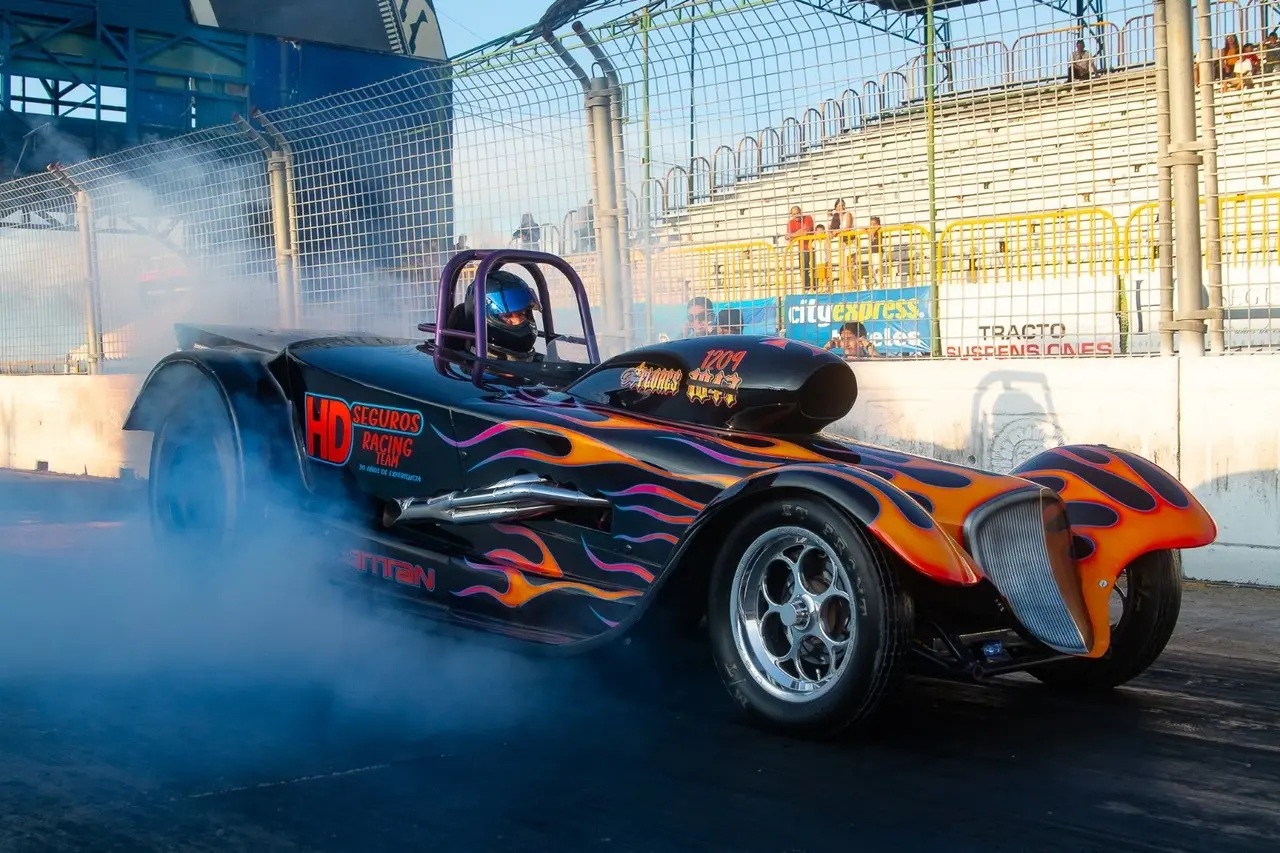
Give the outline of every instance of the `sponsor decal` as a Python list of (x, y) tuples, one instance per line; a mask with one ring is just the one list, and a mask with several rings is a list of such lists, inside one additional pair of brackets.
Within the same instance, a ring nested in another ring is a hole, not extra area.
[(975, 359), (992, 358), (1054, 356), (1082, 356), (1109, 355), (1115, 352), (1112, 341), (1101, 340), (1099, 341), (1087, 341), (1052, 343), (1003, 344), (969, 345), (959, 346), (951, 345), (944, 347), (944, 354), (948, 357), (954, 357)]
[(1021, 340), (1041, 338), (1053, 338), (1060, 339), (1067, 336), (1067, 326), (1061, 322), (1047, 323), (1022, 322), (1018, 323), (1011, 322), (1006, 325), (995, 324), (978, 326), (979, 333), (984, 340)]
[(721, 349), (711, 349), (706, 354), (700, 367), (700, 371), (737, 371), (747, 354), (746, 350), (738, 350), (734, 351)]
[(359, 573), (392, 581), (405, 586), (435, 591), (436, 586), (435, 572), (433, 568), (425, 569), (419, 565), (378, 554), (355, 549), (347, 550), (344, 556), (345, 562), (355, 568)]
[(683, 376), (683, 371), (673, 368), (658, 368), (643, 363), (625, 370), (621, 377), (622, 388), (648, 393), (670, 396), (678, 393)]
[(398, 468), (400, 460), (412, 457), (414, 449), (414, 438), (407, 436), (378, 432), (368, 431), (363, 434), (361, 444), (362, 450), (374, 453), (377, 466), (392, 468)]
[(360, 470), (381, 473), (380, 469), (395, 470), (403, 459), (412, 457), (414, 450), (414, 437), (422, 433), (425, 417), (417, 411), (360, 402), (351, 403), (340, 398), (307, 393), (304, 400), (307, 457), (327, 464), (342, 466), (348, 464), (357, 445), (356, 432), (360, 432), (358, 445), (361, 451), (373, 454), (374, 465), (361, 465)]
[(738, 401), (738, 390), (743, 382), (737, 370), (744, 360), (747, 354), (746, 350), (734, 350), (712, 349), (707, 352), (699, 369), (690, 372), (686, 395), (689, 402), (700, 403), (710, 402), (717, 406), (722, 404), (728, 408), (734, 407)]
[(345, 465), (349, 460), (354, 444), (350, 406), (343, 400), (307, 393), (304, 400), (307, 454), (310, 458), (333, 465)]
[(1022, 357), (1111, 355), (1115, 350), (1111, 340), (1079, 340), (1065, 340), (1070, 334), (1064, 322), (1038, 322), (1010, 320), (1002, 323), (993, 322), (976, 326), (983, 344), (948, 345), (944, 347), (944, 356), (973, 359)]
[(845, 323), (862, 323), (878, 353), (885, 355), (904, 355), (930, 352), (932, 344), (930, 287), (920, 287), (876, 289), (844, 293), (789, 295), (783, 300), (787, 323), (787, 337), (821, 347), (836, 334)]
[(422, 483), (422, 477), (418, 475), (399, 471), (395, 469), (379, 467), (380, 466), (361, 463), (358, 467), (358, 471), (395, 479), (402, 480), (413, 483)]
[(358, 426), (377, 431), (407, 435), (419, 435), (423, 427), (423, 417), (420, 412), (409, 410), (356, 403), (351, 406), (351, 415), (353, 423)]

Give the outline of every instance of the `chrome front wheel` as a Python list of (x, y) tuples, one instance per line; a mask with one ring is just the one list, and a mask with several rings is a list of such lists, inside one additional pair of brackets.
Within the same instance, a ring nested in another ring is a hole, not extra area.
[(760, 503), (738, 520), (721, 547), (711, 577), (707, 612), (713, 659), (730, 694), (754, 721), (786, 734), (826, 738), (872, 717), (902, 675), (912, 634), (912, 606), (898, 576), (898, 565), (874, 538), (820, 495), (805, 493)]
[(786, 702), (809, 702), (827, 693), (843, 675), (855, 640), (853, 586), (838, 554), (814, 532), (803, 527), (786, 526), (767, 531), (754, 540), (738, 562), (733, 581), (731, 606), (735, 646), (753, 680), (768, 693)]

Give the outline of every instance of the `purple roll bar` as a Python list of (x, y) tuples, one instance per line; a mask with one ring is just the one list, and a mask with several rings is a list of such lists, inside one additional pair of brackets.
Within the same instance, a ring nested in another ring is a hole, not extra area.
[[(443, 271), (439, 290), (435, 323), (419, 323), (418, 330), (434, 333), (433, 361), (437, 370), (444, 371), (444, 359), (441, 345), (448, 314), (453, 307), (456, 288), (461, 272), (470, 262), (480, 260), (474, 281), (484, 283), (490, 271), (505, 263), (516, 262), (529, 272), (537, 288), (545, 321), (545, 336), (549, 341), (554, 335), (554, 320), (552, 315), (549, 290), (545, 276), (538, 265), (545, 264), (558, 270), (565, 276), (574, 292), (579, 310), (590, 364), (598, 364), (600, 357), (585, 287), (579, 275), (567, 261), (554, 254), (522, 250), (506, 249), (492, 250), (468, 249), (453, 255)], [(476, 325), (471, 332), (449, 330), (448, 335), (475, 341), (476, 363), (472, 373), (473, 381), (479, 383), (488, 354), (487, 335), (481, 332), (485, 321), (485, 291), (482, 285), (474, 290)]]

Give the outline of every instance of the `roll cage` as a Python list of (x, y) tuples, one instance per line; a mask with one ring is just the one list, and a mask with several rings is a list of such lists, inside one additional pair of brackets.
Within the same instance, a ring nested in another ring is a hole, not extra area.
[[(511, 249), (468, 249), (454, 255), (443, 269), (438, 295), (435, 321), (418, 324), (418, 331), (432, 333), (431, 350), (436, 370), (444, 371), (447, 354), (446, 337), (474, 343), (474, 361), (472, 379), (477, 385), (481, 384), (491, 350), (485, 330), (484, 287), (474, 287), (474, 323), (470, 331), (450, 327), (449, 319), (454, 308), (454, 299), (461, 274), (468, 264), (479, 261), (474, 281), (484, 282), (491, 271), (512, 264), (519, 265), (530, 274), (538, 291), (544, 322), (537, 334), (547, 342), (549, 356), (553, 355), (555, 342), (562, 341), (586, 346), (589, 365), (600, 364), (600, 357), (585, 286), (574, 268), (561, 257), (549, 253)], [(583, 337), (555, 333), (549, 288), (540, 264), (552, 267), (564, 275), (574, 293), (582, 324)]]

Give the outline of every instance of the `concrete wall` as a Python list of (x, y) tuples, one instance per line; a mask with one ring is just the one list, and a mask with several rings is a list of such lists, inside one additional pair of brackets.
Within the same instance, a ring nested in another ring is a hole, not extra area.
[[(834, 427), (836, 431), (875, 443), (1005, 472), (1044, 448), (1067, 443), (1104, 443), (1138, 453), (1174, 472), (1204, 502), (1219, 524), (1220, 544), (1186, 553), (1185, 570), (1193, 578), (1280, 586), (1280, 354), (1186, 360), (1154, 358), (860, 362), (855, 367), (861, 392), (852, 414)], [(145, 477), (150, 436), (123, 433), (120, 429), (141, 376), (0, 377), (0, 467), (33, 471), (41, 460), (54, 472), (113, 477), (126, 467)]]
[(0, 376), (0, 467), (22, 470), (37, 470), (43, 463), (50, 472), (105, 477), (119, 477), (123, 468), (134, 468), (140, 476), (146, 473), (150, 442), (149, 436), (122, 432), (121, 428), (143, 376), (111, 375), (107, 376)]

